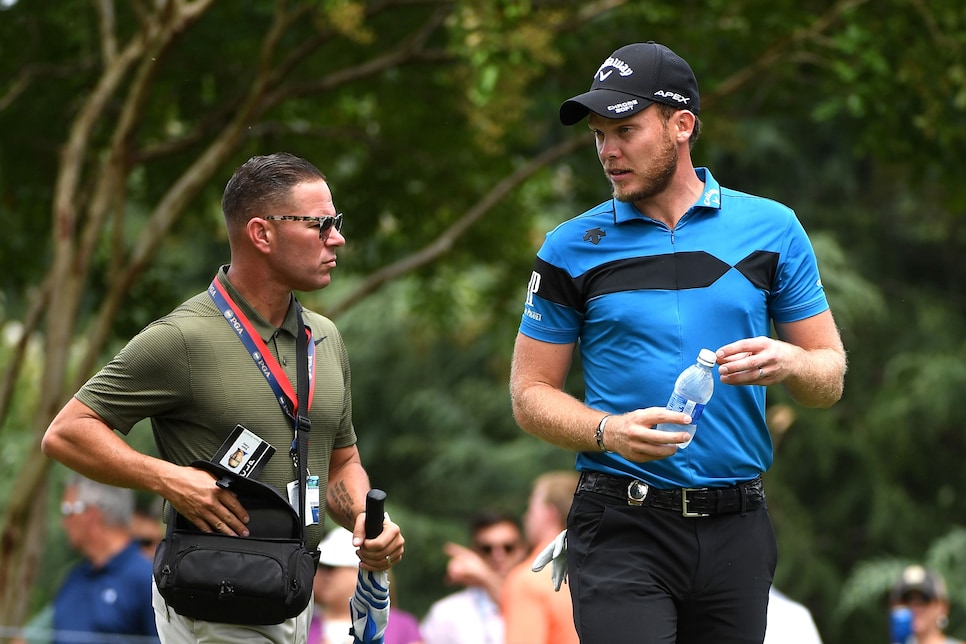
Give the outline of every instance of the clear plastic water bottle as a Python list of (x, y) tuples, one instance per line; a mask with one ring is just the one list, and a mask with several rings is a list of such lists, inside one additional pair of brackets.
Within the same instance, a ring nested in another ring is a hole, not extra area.
[(681, 425), (669, 423), (657, 424), (656, 429), (672, 432), (688, 431), (692, 438), (685, 442), (678, 444), (678, 449), (684, 449), (690, 444), (696, 430), (697, 425), (706, 405), (712, 396), (714, 387), (714, 379), (712, 368), (717, 360), (714, 352), (708, 349), (702, 349), (699, 353), (696, 363), (685, 369), (678, 377), (675, 383), (673, 392), (666, 406), (667, 409), (685, 413), (691, 416), (693, 422), (689, 425)]

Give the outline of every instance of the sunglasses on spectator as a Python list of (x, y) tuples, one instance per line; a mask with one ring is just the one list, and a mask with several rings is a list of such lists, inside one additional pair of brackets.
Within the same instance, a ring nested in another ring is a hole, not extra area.
[(87, 505), (82, 501), (66, 502), (66, 501), (61, 504), (60, 510), (62, 517), (68, 517), (74, 515), (83, 513), (87, 509)]
[(498, 543), (494, 544), (482, 543), (477, 543), (475, 548), (485, 556), (489, 556), (498, 550), (502, 550), (504, 554), (510, 554), (519, 548), (519, 544), (515, 542), (510, 542), (508, 543)]
[(314, 222), (319, 224), (319, 236), (320, 240), (325, 241), (328, 237), (332, 228), (341, 233), (343, 222), (343, 214), (339, 213), (335, 216), (330, 216), (318, 217), (298, 215), (271, 215), (262, 217), (263, 219), (281, 221), (291, 221)]

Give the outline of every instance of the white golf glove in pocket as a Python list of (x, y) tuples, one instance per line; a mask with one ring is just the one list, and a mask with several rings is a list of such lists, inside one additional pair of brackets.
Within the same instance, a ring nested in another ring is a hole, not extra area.
[(559, 533), (551, 543), (542, 551), (538, 555), (535, 559), (532, 565), (532, 569), (535, 573), (541, 571), (548, 563), (552, 562), (552, 567), (551, 574), (555, 591), (559, 591), (562, 584), (566, 581), (567, 575), (567, 545), (566, 536), (567, 530), (565, 529)]

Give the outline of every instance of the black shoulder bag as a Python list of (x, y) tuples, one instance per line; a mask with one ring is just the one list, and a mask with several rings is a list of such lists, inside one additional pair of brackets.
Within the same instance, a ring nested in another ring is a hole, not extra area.
[(184, 617), (214, 622), (251, 625), (278, 624), (303, 612), (311, 600), (313, 582), (318, 556), (306, 548), (304, 540), (306, 479), (310, 422), (308, 415), (308, 380), (307, 337), (299, 308), (299, 337), (297, 341), (297, 385), (298, 413), (294, 420), (295, 444), (294, 456), (299, 486), (299, 512), (272, 487), (259, 481), (240, 476), (218, 464), (206, 461), (196, 461), (190, 466), (205, 470), (217, 477), (217, 485), (235, 493), (249, 514), (249, 538), (203, 532), (174, 510), (164, 539), (158, 546), (154, 561), (154, 576), (160, 593), (171, 608)]

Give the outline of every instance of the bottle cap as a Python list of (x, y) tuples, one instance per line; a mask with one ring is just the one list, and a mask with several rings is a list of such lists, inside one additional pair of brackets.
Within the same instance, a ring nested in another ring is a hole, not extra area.
[(716, 362), (716, 354), (712, 351), (708, 349), (701, 349), (698, 356), (698, 361), (705, 366), (709, 367), (713, 366)]

